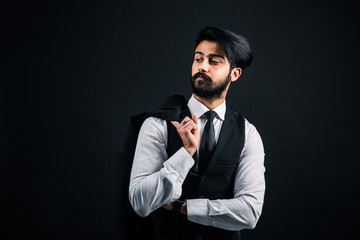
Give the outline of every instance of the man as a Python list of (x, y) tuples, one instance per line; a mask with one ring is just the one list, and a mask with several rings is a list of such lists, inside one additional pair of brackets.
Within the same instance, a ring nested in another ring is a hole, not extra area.
[(225, 100), (230, 85), (238, 79), (243, 71), (252, 62), (252, 54), (248, 41), (241, 36), (226, 30), (209, 27), (200, 31), (195, 43), (194, 61), (192, 65), (191, 81), (193, 93), (186, 106), (191, 114), (180, 121), (168, 121), (154, 117), (147, 118), (140, 129), (130, 178), (129, 195), (130, 202), (136, 212), (144, 217), (152, 213), (154, 239), (240, 239), (240, 230), (254, 228), (261, 214), (265, 188), (264, 169), (264, 152), (261, 139), (255, 127), (240, 115), (226, 108)]

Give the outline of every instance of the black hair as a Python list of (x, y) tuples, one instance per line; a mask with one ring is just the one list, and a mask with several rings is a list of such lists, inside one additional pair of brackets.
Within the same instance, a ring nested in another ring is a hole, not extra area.
[(224, 30), (213, 27), (207, 27), (200, 30), (197, 37), (195, 41), (195, 49), (203, 40), (218, 42), (220, 45), (231, 65), (230, 68), (239, 67), (243, 70), (251, 64), (253, 57), (251, 49), (250, 44), (247, 39), (240, 35), (232, 32), (228, 30)]

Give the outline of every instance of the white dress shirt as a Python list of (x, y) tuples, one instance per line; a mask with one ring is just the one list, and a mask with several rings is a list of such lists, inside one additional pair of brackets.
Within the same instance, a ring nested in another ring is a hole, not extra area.
[[(139, 133), (130, 179), (129, 192), (129, 199), (135, 211), (141, 216), (146, 216), (166, 203), (174, 202), (181, 196), (183, 182), (194, 163), (192, 156), (182, 147), (173, 156), (168, 156), (166, 151), (168, 139), (167, 122), (158, 118), (150, 117), (144, 121)], [(260, 136), (255, 127), (245, 119), (245, 140), (235, 177), (234, 188), (234, 198), (213, 200), (205, 199), (187, 199), (187, 217), (189, 221), (233, 231), (254, 228), (261, 214), (265, 189), (264, 149)], [(188, 102), (188, 106), (192, 115), (196, 115), (198, 119), (198, 126), (201, 141), (202, 132), (207, 120), (203, 114), (210, 110), (192, 96)], [(212, 110), (218, 115), (213, 119), (216, 142), (218, 139), (222, 124), (225, 119), (226, 102)]]

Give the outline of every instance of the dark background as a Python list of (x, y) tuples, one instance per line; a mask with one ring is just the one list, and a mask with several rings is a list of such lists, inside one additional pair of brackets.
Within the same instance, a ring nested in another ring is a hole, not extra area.
[(0, 130), (1, 218), (5, 223), (0, 226), (2, 239), (26, 239), (33, 237), (40, 239), (116, 239), (116, 165), (114, 154), (130, 115), (155, 108), (169, 95), (177, 93), (190, 97), (191, 91), (189, 77), (193, 54), (193, 41), (199, 28), (211, 25), (241, 33), (251, 41), (255, 58), (252, 65), (231, 88), (227, 100), (228, 106), (240, 112), (255, 125), (263, 138), (266, 154), (266, 173), (267, 187), (263, 212), (256, 229), (242, 231), (245, 239), (358, 239), (359, 187), (358, 171), (359, 167), (359, 98), (359, 8), (356, 1), (163, 1), (94, 2), (14, 1), (1, 8), (1, 43), (2, 58)]

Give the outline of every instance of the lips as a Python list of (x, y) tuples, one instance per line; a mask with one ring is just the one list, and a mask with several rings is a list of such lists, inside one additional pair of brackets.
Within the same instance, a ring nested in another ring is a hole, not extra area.
[(203, 80), (212, 81), (212, 79), (210, 77), (203, 73), (198, 72), (198, 73), (195, 74), (193, 78), (196, 80)]

